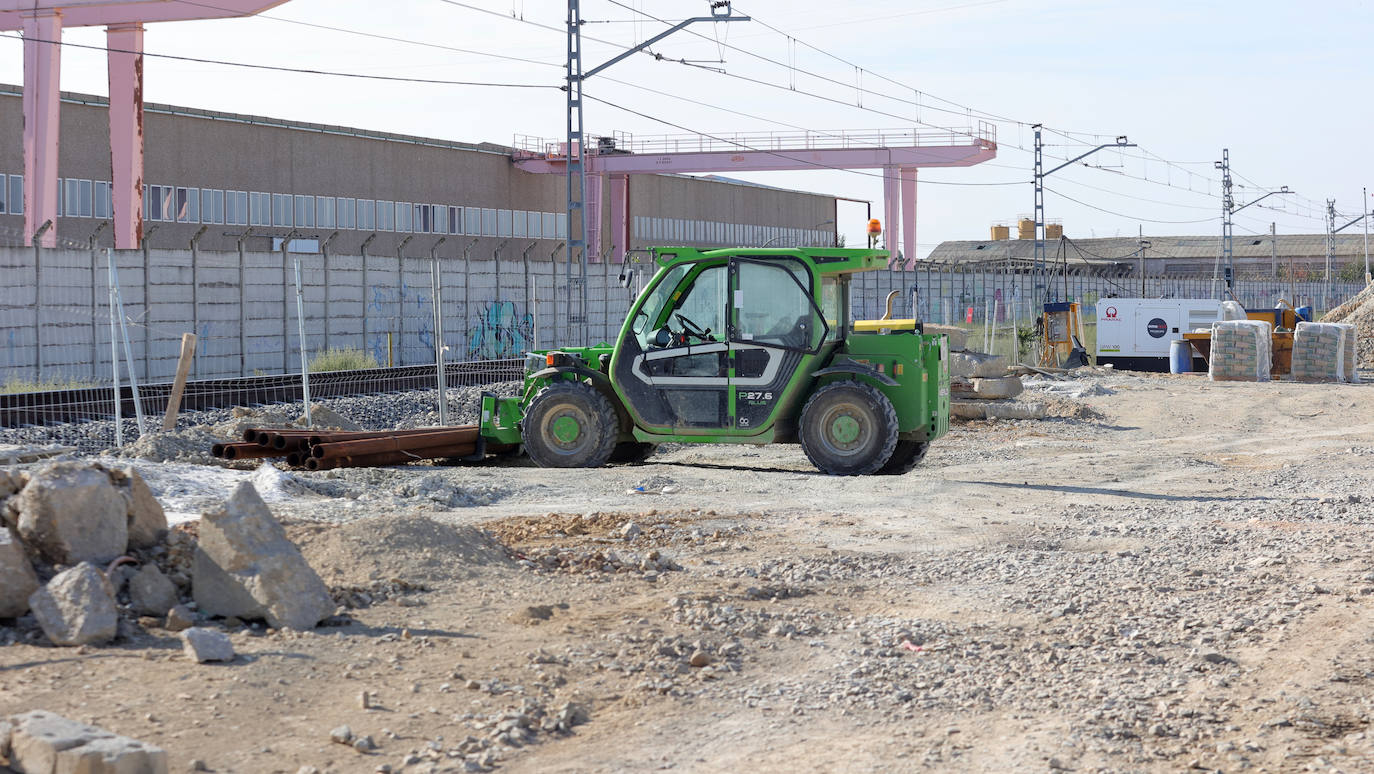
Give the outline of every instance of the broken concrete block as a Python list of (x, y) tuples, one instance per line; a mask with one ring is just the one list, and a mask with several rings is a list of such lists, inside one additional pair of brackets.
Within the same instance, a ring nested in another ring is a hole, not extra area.
[(40, 583), (22, 544), (8, 527), (0, 526), (0, 618), (17, 618), (29, 610), (29, 598), (39, 587)]
[(943, 334), (947, 336), (949, 348), (951, 352), (965, 351), (967, 344), (967, 330), (953, 326), (948, 326), (929, 323), (924, 323), (923, 328), (925, 334)]
[[(317, 403), (311, 403), (311, 427), (321, 429), (331, 429), (347, 431), (360, 431), (364, 429), (360, 426), (332, 409)], [(304, 414), (298, 420), (296, 424), (304, 426), (305, 422)]]
[(128, 541), (127, 502), (110, 482), (106, 470), (86, 463), (58, 462), (42, 468), (32, 474), (28, 483), (10, 502), (18, 513), (17, 532), (30, 548), (55, 564), (74, 564), (85, 561), (106, 562), (125, 553)]
[(972, 352), (952, 352), (949, 357), (950, 367), (950, 373), (952, 377), (970, 377), (987, 378), (1004, 376), (1006, 369), (1006, 359), (1001, 356)]
[(12, 474), (6, 470), (0, 470), (0, 500), (18, 492), (22, 487), (22, 483)]
[(178, 604), (169, 609), (166, 613), (165, 628), (172, 632), (179, 632), (194, 626), (195, 622), (195, 615), (184, 605)]
[(1005, 399), (1015, 397), (1023, 392), (1024, 388), (1019, 377), (1014, 376), (1010, 377), (990, 378), (973, 378), (972, 383), (972, 389), (975, 396), (984, 399)]
[(128, 498), (128, 545), (134, 548), (146, 548), (156, 545), (162, 541), (166, 534), (168, 527), (165, 511), (141, 476), (132, 467), (128, 467), (112, 472), (112, 479)]
[(169, 771), (166, 753), (159, 748), (88, 725), (76, 722), (49, 712), (38, 710), (11, 717), (13, 728), (10, 738), (9, 765), (18, 772), (50, 774), (165, 774)]
[(1046, 406), (1041, 403), (1026, 403), (1011, 401), (968, 400), (951, 400), (950, 407), (951, 417), (966, 419), (1043, 419), (1047, 414)]
[(201, 521), (199, 539), (193, 562), (193, 595), (202, 612), (213, 615), (251, 619), (262, 618), (276, 628), (309, 629), (334, 612), (335, 606), (326, 586), (302, 556), (251, 484), (246, 482), (240, 485), (220, 509), (204, 513)]
[(140, 614), (162, 616), (178, 604), (179, 600), (176, 586), (154, 565), (149, 564), (142, 567), (129, 581), (129, 594), (132, 607)]
[(56, 645), (74, 646), (108, 641), (116, 636), (118, 617), (112, 589), (104, 574), (92, 564), (84, 562), (53, 577), (46, 586), (34, 592), (29, 598), (29, 606), (45, 634)]
[(221, 631), (202, 627), (193, 627), (181, 632), (180, 637), (183, 643), (184, 653), (193, 660), (199, 663), (214, 661), (232, 661), (235, 657), (234, 647), (229, 637)]

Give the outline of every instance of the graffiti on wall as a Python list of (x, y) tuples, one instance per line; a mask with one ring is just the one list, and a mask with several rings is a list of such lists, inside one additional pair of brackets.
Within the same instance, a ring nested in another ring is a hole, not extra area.
[(509, 301), (493, 301), (485, 304), (475, 316), (474, 324), (467, 332), (467, 357), (492, 359), (499, 358), (520, 357), (528, 348), (533, 337), (533, 317), (529, 314), (517, 314), (515, 304)]
[(372, 287), (372, 299), (368, 302), (365, 312), (370, 321), (369, 336), (364, 348), (382, 365), (404, 365), (420, 361), (406, 355), (406, 348), (413, 345), (429, 353), (433, 352), (435, 342), (431, 299), (403, 282), (399, 288)]

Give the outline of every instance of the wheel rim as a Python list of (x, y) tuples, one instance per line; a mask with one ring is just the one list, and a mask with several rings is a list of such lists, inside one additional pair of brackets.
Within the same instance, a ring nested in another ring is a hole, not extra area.
[(543, 419), (541, 435), (552, 452), (559, 454), (575, 454), (581, 451), (592, 436), (587, 431), (591, 424), (589, 416), (580, 407), (573, 405), (562, 405), (553, 410)]
[(866, 447), (872, 436), (872, 420), (861, 407), (853, 403), (846, 402), (834, 405), (827, 410), (820, 423), (821, 433), (821, 441), (831, 453), (844, 456), (850, 456), (860, 452)]
[(569, 445), (574, 443), (581, 434), (581, 428), (577, 420), (571, 416), (564, 415), (556, 418), (551, 424), (551, 431), (554, 438), (560, 445)]

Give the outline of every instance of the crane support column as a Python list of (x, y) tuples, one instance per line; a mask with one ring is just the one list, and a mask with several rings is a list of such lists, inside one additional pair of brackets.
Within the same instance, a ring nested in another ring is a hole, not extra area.
[(917, 253), (916, 228), (917, 196), (917, 169), (913, 167), (902, 167), (900, 171), (901, 219), (903, 260), (902, 268), (913, 267)]
[(143, 51), (144, 29), (141, 22), (108, 26), (107, 31), (109, 94), (110, 98), (109, 121), (112, 174), (112, 197), (115, 249), (139, 249), (143, 233), (143, 218), (142, 177), (144, 168)]
[(629, 244), (628, 175), (610, 175), (610, 209), (611, 243), (612, 247), (611, 260), (617, 263), (624, 262)]
[[(61, 11), (41, 10), (22, 16), (24, 86), (22, 99), (23, 109), (25, 242), (30, 243), (37, 231), (50, 221), (55, 226), (58, 209), (59, 112), (60, 108), (59, 82), (61, 41), (63, 28)], [(56, 247), (57, 240), (56, 227), (48, 227), (39, 239), (42, 247)]]
[(884, 242), (889, 254), (889, 266), (895, 265), (899, 251), (898, 246), (900, 196), (899, 183), (899, 168), (894, 165), (883, 166), (884, 218)]

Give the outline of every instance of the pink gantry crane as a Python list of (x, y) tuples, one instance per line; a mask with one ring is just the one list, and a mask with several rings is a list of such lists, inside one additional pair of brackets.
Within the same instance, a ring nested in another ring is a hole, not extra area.
[(0, 0), (0, 30), (23, 30), (24, 191), (25, 238), (30, 244), (37, 234), (41, 246), (55, 246), (58, 205), (59, 103), (61, 37), (65, 27), (106, 26), (107, 36), (110, 108), (109, 112), (115, 247), (120, 249), (138, 248), (142, 237), (143, 127), (143, 27), (144, 23), (253, 16), (288, 0), (216, 0), (204, 3), (187, 0)]
[[(882, 169), (885, 227), (895, 236), (900, 213), (901, 252), (907, 264), (916, 259), (916, 169), (923, 167), (969, 167), (995, 158), (997, 149), (995, 127), (982, 121), (976, 130), (939, 129), (709, 135), (674, 135), (639, 139), (624, 135), (589, 139), (584, 161), (589, 179), (586, 192), (588, 219), (587, 252), (593, 260), (601, 254), (601, 204), (603, 176), (609, 176), (612, 261), (623, 261), (629, 242), (628, 180), (630, 175), (664, 173), (717, 173), (829, 169)], [(567, 143), (519, 137), (513, 157), (516, 165), (527, 172), (565, 175), (568, 161)], [(888, 239), (890, 260), (897, 261), (899, 240)]]

